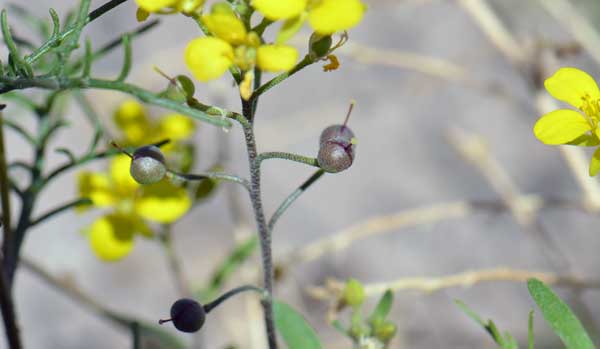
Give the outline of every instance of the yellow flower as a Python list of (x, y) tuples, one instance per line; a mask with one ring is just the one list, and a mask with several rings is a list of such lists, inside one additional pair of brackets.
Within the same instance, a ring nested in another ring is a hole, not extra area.
[(239, 45), (245, 42), (247, 33), (244, 25), (240, 19), (232, 12), (216, 12), (202, 17), (202, 21), (213, 35), (224, 40), (232, 45)]
[(252, 6), (260, 12), (267, 18), (271, 20), (276, 20), (292, 18), (300, 14), (306, 8), (307, 0), (252, 0)]
[(366, 6), (359, 0), (320, 0), (309, 12), (309, 23), (316, 32), (323, 35), (332, 34), (336, 32), (349, 29), (357, 25), (362, 19)]
[[(579, 112), (567, 109), (556, 110), (542, 116), (536, 123), (533, 131), (535, 136), (543, 143), (552, 145), (565, 144), (584, 146), (595, 146), (600, 144), (600, 131), (599, 127), (600, 113), (600, 90), (592, 77), (583, 71), (570, 67), (565, 67), (560, 69), (544, 82), (545, 88), (552, 96), (577, 108)], [(598, 148), (591, 159), (589, 171), (590, 176), (595, 176), (600, 170), (600, 148)]]
[(195, 78), (201, 81), (206, 81), (220, 77), (230, 67), (233, 62), (234, 54), (232, 46), (227, 41), (214, 37), (201, 37), (191, 41), (187, 46), (185, 52), (185, 62)]
[(171, 13), (175, 12), (192, 13), (204, 4), (204, 0), (135, 0), (135, 1), (139, 8), (145, 12), (150, 13)]
[(162, 147), (162, 150), (167, 153), (176, 148), (178, 143), (192, 136), (195, 130), (195, 124), (190, 118), (180, 114), (173, 113), (164, 115), (156, 121), (150, 118), (142, 104), (135, 100), (126, 100), (118, 107), (113, 116), (115, 122), (125, 137), (117, 142), (122, 146), (132, 146), (137, 147), (158, 142), (167, 139), (171, 142)]
[[(329, 35), (334, 33), (352, 28), (362, 20), (366, 7), (360, 0), (313, 0), (309, 1), (303, 0), (254, 0), (251, 5), (260, 12), (267, 18), (271, 20), (282, 20), (280, 19), (292, 20), (295, 18), (301, 22), (294, 25), (295, 28), (300, 29), (300, 24), (306, 18), (302, 16), (303, 12), (307, 12), (310, 26), (318, 33), (324, 35)], [(282, 28), (288, 31), (289, 25)]]
[(185, 214), (191, 206), (191, 200), (186, 190), (173, 184), (166, 179), (151, 185), (141, 186), (133, 180), (129, 174), (130, 158), (124, 155), (119, 155), (112, 160), (109, 173), (81, 172), (78, 178), (80, 195), (91, 199), (94, 206), (112, 209), (109, 212), (94, 221), (87, 230), (87, 235), (92, 249), (99, 258), (105, 261), (116, 261), (126, 256), (133, 249), (133, 241), (137, 233), (148, 238), (153, 235), (145, 220), (160, 223), (170, 223), (175, 221)]
[(273, 44), (271, 45), (263, 45), (258, 48), (257, 53), (257, 64), (261, 70), (265, 71), (276, 72), (291, 70), (295, 65), (298, 59), (298, 51), (293, 47), (280, 44)]

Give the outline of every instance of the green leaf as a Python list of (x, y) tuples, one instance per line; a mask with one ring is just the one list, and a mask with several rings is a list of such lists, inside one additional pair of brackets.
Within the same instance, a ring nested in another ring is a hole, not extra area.
[(377, 321), (381, 321), (385, 320), (391, 309), (393, 302), (393, 294), (391, 290), (387, 290), (382, 296), (379, 301), (372, 313), (369, 317), (369, 321), (372, 323)]
[(457, 305), (464, 313), (481, 326), (488, 332), (494, 341), (504, 349), (517, 349), (518, 345), (510, 333), (506, 332), (503, 337), (495, 324), (491, 319), (486, 322), (476, 313), (472, 310), (463, 302), (459, 300), (454, 300)]
[(559, 337), (568, 349), (593, 349), (594, 345), (586, 331), (578, 319), (572, 312), (568, 305), (563, 302), (551, 289), (538, 279), (532, 278), (527, 283), (530, 294), (540, 309), (545, 320)]
[(345, 328), (344, 327), (340, 321), (336, 319), (331, 322), (331, 326), (343, 335), (348, 336), (348, 330)]
[(177, 81), (182, 90), (184, 91), (187, 97), (187, 98), (191, 98), (194, 96), (195, 90), (195, 86), (191, 79), (188, 76), (184, 75), (177, 75), (176, 78)]
[(533, 130), (536, 137), (543, 143), (552, 145), (563, 144), (570, 142), (587, 132), (591, 130), (591, 127), (585, 118), (579, 113), (572, 110), (563, 109), (551, 112), (541, 117), (536, 123)]
[(303, 316), (288, 305), (278, 301), (274, 301), (274, 309), (275, 325), (289, 349), (321, 349), (322, 346), (316, 333), (312, 327), (307, 323)]
[(532, 308), (529, 313), (528, 326), (528, 349), (534, 349), (534, 334), (533, 330), (534, 316), (534, 311)]

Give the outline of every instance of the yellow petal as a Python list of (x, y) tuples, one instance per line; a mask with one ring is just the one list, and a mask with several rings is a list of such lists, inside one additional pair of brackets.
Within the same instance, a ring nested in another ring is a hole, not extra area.
[(246, 28), (240, 19), (233, 13), (215, 13), (203, 16), (202, 21), (213, 35), (226, 41), (233, 45), (238, 45), (243, 43), (246, 39)]
[(176, 8), (180, 11), (186, 14), (190, 14), (196, 11), (197, 10), (204, 4), (205, 0), (179, 0), (177, 5)]
[(131, 177), (130, 172), (131, 159), (125, 155), (117, 155), (112, 159), (110, 167), (110, 176), (116, 191), (122, 196), (127, 197), (133, 196), (133, 194), (140, 185)]
[(557, 110), (544, 115), (536, 122), (533, 130), (536, 137), (543, 143), (553, 145), (560, 144), (564, 144), (573, 140), (582, 135), (586, 132), (592, 130), (586, 119), (579, 113), (572, 110), (562, 110)]
[(165, 179), (157, 183), (144, 186), (142, 195), (135, 201), (135, 211), (142, 217), (149, 220), (161, 223), (170, 223), (175, 221), (185, 214), (191, 206), (191, 201), (186, 190), (173, 184), (169, 180)]
[(150, 126), (150, 121), (144, 107), (137, 100), (127, 100), (118, 107), (113, 116), (114, 120), (117, 125), (123, 132), (125, 136), (125, 142), (128, 145), (135, 145), (137, 146), (142, 145), (144, 139)]
[(168, 138), (172, 141), (184, 140), (190, 137), (194, 133), (195, 129), (195, 125), (192, 119), (186, 116), (180, 114), (172, 113), (174, 114), (169, 114), (162, 117), (159, 122), (159, 130), (161, 137)]
[(298, 16), (287, 19), (283, 24), (278, 33), (276, 39), (276, 44), (282, 44), (286, 42), (294, 36), (302, 27), (308, 16), (308, 14), (303, 11)]
[(173, 6), (177, 4), (179, 0), (135, 0), (135, 1), (139, 7), (148, 12), (157, 12), (165, 8)]
[(257, 64), (261, 70), (273, 72), (288, 71), (294, 67), (298, 59), (298, 51), (293, 47), (287, 45), (275, 44), (263, 45), (258, 48), (257, 53)]
[(312, 28), (318, 33), (323, 35), (330, 34), (340, 31), (349, 29), (355, 26), (362, 20), (366, 7), (360, 0), (321, 0), (317, 5), (310, 10), (309, 15), (309, 22)]
[(245, 101), (249, 100), (252, 94), (252, 84), (254, 77), (252, 70), (245, 72), (243, 81), (240, 83), (239, 88), (240, 95)]
[(252, 0), (252, 6), (260, 12), (267, 18), (271, 20), (288, 19), (297, 16), (306, 8), (307, 2), (306, 0)]
[(133, 221), (127, 216), (113, 214), (101, 217), (92, 224), (89, 230), (89, 240), (92, 249), (99, 258), (105, 261), (116, 261), (124, 257), (129, 254), (133, 247), (133, 239), (135, 226)]
[(227, 42), (221, 39), (213, 37), (201, 37), (191, 41), (186, 48), (185, 53), (185, 62), (195, 78), (201, 81), (206, 81), (220, 77), (232, 64), (234, 54), (232, 46)]
[(570, 104), (577, 108), (581, 108), (584, 102), (584, 98), (588, 98), (594, 100), (600, 98), (600, 92), (596, 83), (592, 77), (585, 72), (576, 68), (568, 67), (564, 67), (556, 71), (552, 76), (545, 80), (544, 85), (547, 91), (555, 98)]
[(585, 134), (581, 136), (580, 136), (569, 142), (567, 144), (571, 145), (580, 146), (590, 147), (591, 146), (596, 146), (600, 145), (600, 140), (597, 135), (598, 134), (591, 135), (593, 134)]
[(596, 176), (600, 170), (600, 148), (598, 148), (593, 154), (590, 164), (589, 169), (589, 175), (592, 177)]
[(91, 199), (94, 205), (102, 207), (113, 205), (115, 203), (115, 199), (111, 190), (110, 180), (108, 176), (100, 173), (84, 172), (80, 172), (78, 175), (78, 180), (79, 196)]

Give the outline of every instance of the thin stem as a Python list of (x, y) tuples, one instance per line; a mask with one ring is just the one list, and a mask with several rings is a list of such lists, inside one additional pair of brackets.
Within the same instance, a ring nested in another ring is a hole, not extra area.
[(241, 293), (247, 291), (251, 291), (258, 292), (264, 298), (268, 297), (268, 294), (262, 289), (258, 287), (251, 285), (244, 285), (231, 290), (223, 294), (213, 301), (207, 304), (203, 305), (205, 312), (208, 313), (218, 306), (223, 302), (236, 294)]
[(8, 171), (5, 146), (4, 141), (4, 133), (3, 112), (0, 110), (0, 190), (2, 214), (4, 228), (3, 247), (3, 253), (6, 255), (13, 239), (11, 228), (11, 222), (10, 195)]
[[(81, 31), (81, 28), (78, 28), (77, 22), (76, 24), (63, 31), (59, 35), (50, 37), (44, 44), (25, 58), (25, 63), (32, 64), (45, 55), (48, 51), (62, 43), (66, 38), (75, 33)], [(86, 20), (78, 24), (83, 26), (93, 21), (127, 0), (111, 0), (93, 11), (87, 16)], [(89, 0), (84, 0), (83, 5), (87, 4), (89, 7)]]
[(254, 91), (250, 99), (251, 102), (267, 91), (302, 69), (311, 64), (315, 61), (308, 56), (310, 55), (306, 55), (296, 66), (289, 71), (280, 74), (267, 82)]
[[(0, 110), (0, 189), (2, 213), (3, 233), (3, 246), (2, 250), (4, 256), (13, 255), (15, 246), (14, 232), (11, 227), (10, 193), (6, 161), (6, 152), (4, 147), (3, 126), (3, 114)], [(2, 315), (8, 343), (10, 348), (21, 349), (21, 344), (20, 337), (15, 314), (11, 288), (11, 283), (6, 269), (3, 262), (0, 272), (0, 308)]]
[(30, 228), (56, 215), (75, 207), (84, 205), (88, 205), (93, 204), (91, 200), (87, 198), (78, 198), (53, 209), (49, 211), (37, 218), (31, 221), (29, 227)]
[(191, 291), (182, 269), (181, 263), (174, 248), (173, 244), (172, 233), (170, 224), (164, 224), (162, 227), (162, 233), (160, 237), (161, 242), (164, 250), (167, 257), (169, 267), (171, 271), (177, 285), (178, 290), (181, 296), (188, 297), (191, 295)]
[(19, 329), (17, 325), (16, 318), (12, 296), (8, 281), (4, 272), (0, 272), (0, 308), (2, 315), (8, 344), (10, 349), (21, 349), (22, 346), (19, 333)]
[[(278, 349), (277, 340), (275, 330), (272, 299), (274, 274), (271, 241), (271, 235), (266, 220), (262, 204), (260, 183), (261, 179), (260, 168), (260, 164), (257, 160), (258, 154), (254, 132), (251, 124), (242, 124), (245, 138), (249, 163), (250, 177), (250, 198), (252, 205), (257, 226), (261, 250), (264, 288), (269, 296), (262, 300), (267, 337), (269, 345), (269, 349)], [(242, 100), (242, 105), (243, 115), (246, 120), (252, 120), (252, 102)]]
[(170, 171), (168, 172), (176, 178), (181, 179), (186, 181), (190, 181), (210, 179), (218, 179), (236, 183), (242, 185), (246, 190), (250, 191), (250, 183), (247, 179), (239, 177), (238, 176), (225, 173), (215, 172), (209, 172), (194, 174), (187, 174)]
[(274, 226), (278, 220), (294, 201), (313, 184), (326, 172), (321, 169), (319, 169), (283, 201), (269, 220), (268, 225), (269, 231), (273, 231)]
[(315, 167), (320, 167), (316, 158), (308, 157), (291, 153), (283, 152), (265, 152), (257, 155), (256, 162), (260, 165), (264, 160), (271, 159), (282, 159), (286, 160), (300, 163)]
[(152, 92), (131, 84), (122, 82), (99, 79), (66, 78), (48, 77), (26, 78), (10, 78), (3, 75), (0, 79), (0, 94), (13, 90), (24, 89), (32, 87), (54, 90), (85, 89), (99, 89), (119, 91), (136, 97), (143, 102), (168, 109), (217, 126), (228, 128), (232, 126), (230, 121), (226, 118), (233, 119), (240, 121), (241, 115), (212, 106), (208, 106), (198, 103), (194, 103), (193, 106), (188, 106), (167, 98), (162, 97)]

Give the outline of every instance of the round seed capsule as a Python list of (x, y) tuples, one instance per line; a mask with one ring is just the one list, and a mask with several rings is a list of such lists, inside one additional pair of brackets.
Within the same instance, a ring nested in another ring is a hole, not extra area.
[(194, 300), (186, 298), (183, 298), (176, 301), (172, 306), (170, 310), (171, 319), (165, 320), (159, 320), (159, 324), (170, 321), (172, 321), (175, 327), (180, 331), (190, 333), (198, 331), (203, 325), (206, 318), (206, 314), (204, 308), (199, 303)]
[(334, 173), (340, 172), (348, 168), (352, 165), (354, 157), (354, 146), (351, 142), (333, 141), (329, 140), (322, 143), (318, 153), (317, 160), (320, 167), (327, 172)]
[(130, 174), (139, 184), (150, 184), (158, 182), (165, 177), (167, 170), (165, 164), (165, 159), (162, 153), (158, 147), (152, 145), (138, 148), (133, 155), (130, 168)]
[(320, 145), (327, 141), (334, 141), (338, 140), (343, 141), (350, 143), (355, 136), (352, 130), (348, 126), (344, 125), (331, 125), (323, 130), (320, 137)]

